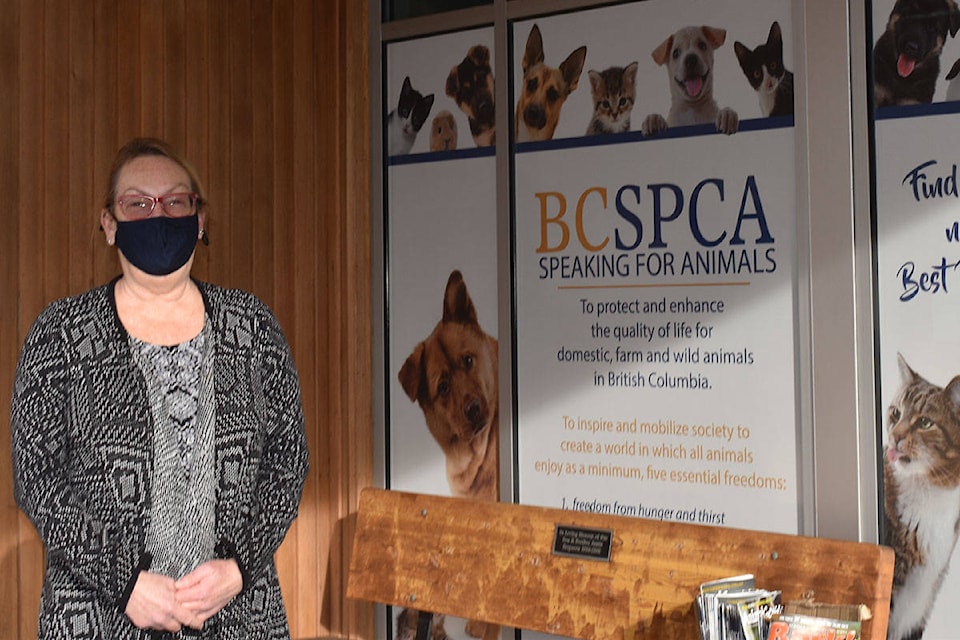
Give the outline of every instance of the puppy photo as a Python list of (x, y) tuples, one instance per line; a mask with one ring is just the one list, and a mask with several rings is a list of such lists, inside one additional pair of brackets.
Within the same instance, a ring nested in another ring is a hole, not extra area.
[(498, 438), (499, 416), (498, 373), (498, 340), (483, 331), (478, 322), (477, 313), (460, 271), (454, 270), (449, 276), (443, 300), (442, 317), (429, 336), (416, 346), (399, 371), (399, 381), (409, 399), (418, 403), (424, 415), (427, 427), (445, 455), (447, 481), (453, 496), (477, 498), (494, 501), (498, 499)]
[(587, 50), (584, 45), (576, 49), (556, 68), (546, 65), (541, 32), (535, 23), (528, 36), (522, 61), (523, 78), (520, 96), (517, 103), (515, 131), (517, 142), (539, 141), (552, 139), (560, 117), (561, 108), (568, 97), (577, 87), (584, 64)]
[(651, 55), (656, 64), (667, 68), (671, 100), (670, 109), (666, 118), (659, 114), (651, 114), (643, 121), (641, 129), (644, 136), (653, 136), (671, 127), (715, 123), (717, 130), (728, 135), (737, 132), (740, 118), (732, 108), (719, 108), (713, 94), (714, 51), (725, 43), (726, 31), (721, 28), (706, 26), (689, 26), (681, 29), (671, 35), (653, 51)]
[(876, 42), (874, 49), (874, 81), (875, 105), (879, 107), (886, 106), (932, 103), (940, 70), (940, 56), (947, 36), (955, 36), (960, 26), (960, 12), (954, 0), (897, 0), (887, 22), (886, 29)]
[[(427, 427), (445, 455), (447, 479), (452, 496), (497, 501), (499, 496), (498, 469), (499, 398), (498, 381), (498, 341), (480, 327), (476, 310), (460, 271), (454, 270), (448, 278), (443, 299), (442, 317), (429, 335), (415, 347), (399, 371), (399, 381), (409, 399), (418, 403), (424, 415)], [(476, 621), (466, 621), (465, 630), (472, 637), (493, 640), (499, 637), (499, 626)], [(409, 629), (414, 617), (405, 609), (398, 618), (397, 640), (407, 640), (400, 633)], [(433, 640), (443, 640), (447, 633), (435, 625)]]
[(434, 118), (432, 122), (430, 145), (430, 151), (442, 151), (455, 150), (457, 147), (457, 127), (456, 122), (452, 113), (446, 110), (441, 110)]
[(459, 108), (467, 115), (471, 133), (477, 147), (494, 146), (495, 140), (494, 78), (490, 64), (490, 50), (484, 45), (475, 45), (468, 52), (464, 60), (450, 70), (446, 83), (446, 95), (454, 100)]

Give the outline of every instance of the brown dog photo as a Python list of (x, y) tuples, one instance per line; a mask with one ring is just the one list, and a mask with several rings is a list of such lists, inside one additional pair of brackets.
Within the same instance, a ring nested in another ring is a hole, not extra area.
[(528, 36), (522, 61), (523, 78), (516, 109), (515, 132), (517, 142), (540, 141), (552, 139), (560, 118), (561, 110), (565, 101), (577, 87), (583, 69), (587, 51), (586, 45), (578, 47), (563, 60), (558, 67), (546, 65), (542, 37), (539, 27), (534, 23)]
[[(495, 501), (499, 499), (498, 465), (499, 430), (498, 341), (479, 326), (477, 312), (460, 271), (455, 269), (449, 276), (443, 298), (441, 319), (427, 337), (415, 346), (399, 371), (399, 381), (409, 399), (418, 403), (423, 413), (427, 427), (445, 456), (447, 479), (452, 496)], [(471, 637), (495, 640), (499, 634), (499, 626), (468, 620), (464, 629)], [(407, 638), (400, 633), (410, 631), (412, 616), (408, 609), (398, 615), (398, 640)], [(447, 633), (441, 630), (442, 636), (434, 636), (434, 640), (441, 640)]]
[(460, 271), (455, 270), (450, 274), (444, 293), (441, 319), (427, 337), (415, 347), (399, 371), (399, 381), (409, 399), (418, 403), (424, 415), (427, 427), (445, 456), (447, 478), (452, 496), (498, 500), (498, 440), (499, 418), (498, 373), (498, 341), (480, 327), (474, 305)]
[(488, 47), (481, 45), (472, 46), (462, 61), (451, 69), (447, 78), (445, 92), (467, 116), (472, 137), (477, 147), (493, 146), (496, 140), (495, 121), (494, 78), (490, 63), (490, 55)]

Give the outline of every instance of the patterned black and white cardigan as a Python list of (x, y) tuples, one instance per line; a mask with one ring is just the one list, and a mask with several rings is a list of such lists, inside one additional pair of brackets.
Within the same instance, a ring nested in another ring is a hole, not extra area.
[[(47, 552), (39, 620), (39, 638), (155, 639), (164, 635), (139, 631), (123, 613), (139, 571), (149, 568), (150, 558), (145, 546), (151, 508), (152, 420), (144, 378), (130, 355), (128, 337), (115, 311), (114, 282), (49, 305), (36, 320), (23, 345), (15, 379), (12, 406), (14, 492), (18, 504), (36, 526)], [(207, 624), (201, 637), (222, 640), (290, 638), (273, 557), (297, 513), (308, 465), (308, 456), (298, 379), (290, 349), (272, 312), (253, 295), (198, 282), (214, 336), (215, 399), (216, 523), (217, 555), (236, 558), (243, 574), (243, 591)]]

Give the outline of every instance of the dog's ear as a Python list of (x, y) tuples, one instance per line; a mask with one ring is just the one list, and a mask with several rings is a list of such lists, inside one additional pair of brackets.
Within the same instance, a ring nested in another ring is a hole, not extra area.
[(584, 65), (587, 49), (585, 46), (581, 46), (573, 52), (561, 63), (559, 68), (562, 76), (567, 85), (567, 93), (569, 94), (577, 88), (579, 79)]
[(524, 56), (522, 62), (522, 69), (525, 74), (531, 67), (544, 61), (544, 54), (541, 34), (537, 24), (534, 24), (531, 30), (526, 43)]
[(453, 322), (463, 324), (479, 324), (475, 308), (459, 270), (454, 270), (449, 276), (445, 292), (442, 322)]
[(489, 49), (483, 45), (475, 45), (468, 51), (468, 56), (476, 66), (484, 67), (482, 66), (489, 66)]
[(662, 66), (668, 60), (670, 52), (672, 48), (673, 40), (673, 35), (671, 35), (655, 49), (654, 49), (651, 55), (656, 64)]
[(949, 11), (948, 26), (951, 37), (956, 36), (957, 32), (960, 31), (960, 10), (957, 5), (953, 0), (949, 0), (948, 4), (949, 6)]
[(723, 45), (725, 41), (726, 33), (725, 29), (707, 26), (702, 26), (701, 31), (712, 49), (716, 49)]
[(958, 58), (953, 64), (946, 76), (946, 80), (951, 80), (955, 78), (960, 72), (960, 58)]
[(456, 100), (456, 97), (459, 90), (459, 77), (458, 66), (455, 65), (451, 70), (447, 78), (445, 88), (445, 92), (447, 96)]
[(398, 378), (406, 394), (411, 401), (415, 401), (418, 399), (422, 376), (422, 362), (425, 345), (422, 341), (416, 346), (399, 371)]

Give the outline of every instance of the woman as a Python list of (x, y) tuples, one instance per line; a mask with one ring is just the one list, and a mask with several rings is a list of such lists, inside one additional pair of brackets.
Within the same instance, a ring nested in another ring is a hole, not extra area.
[(12, 405), (14, 487), (17, 503), (36, 526), (47, 552), (39, 624), (40, 638), (289, 638), (273, 557), (297, 512), (308, 462), (298, 379), (288, 346), (273, 313), (253, 295), (192, 280), (190, 272), (197, 239), (205, 237), (206, 203), (196, 172), (166, 142), (137, 138), (120, 149), (113, 165), (100, 221), (108, 244), (118, 246), (122, 274), (106, 285), (50, 304), (35, 321), (23, 345), (17, 370)]

